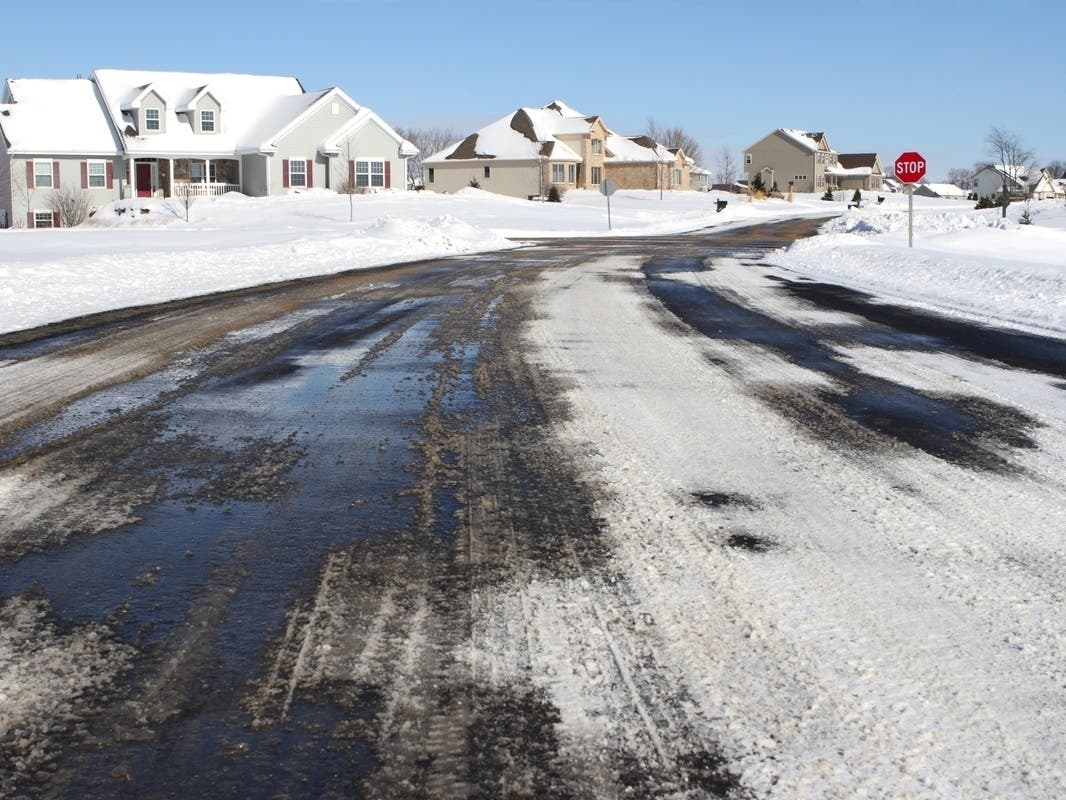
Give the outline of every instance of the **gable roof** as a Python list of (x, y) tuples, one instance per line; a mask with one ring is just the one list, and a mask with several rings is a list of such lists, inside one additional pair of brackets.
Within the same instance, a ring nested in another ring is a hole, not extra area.
[(605, 161), (611, 163), (663, 163), (674, 164), (677, 159), (677, 154), (668, 148), (645, 135), (630, 137), (621, 136), (609, 131), (606, 142), (606, 148)]
[(866, 168), (873, 170), (878, 164), (878, 155), (875, 153), (860, 153), (856, 154), (838, 154), (838, 164), (845, 169)]
[(545, 157), (552, 161), (581, 162), (581, 157), (559, 137), (589, 133), (599, 120), (597, 116), (588, 117), (557, 100), (541, 108), (520, 108), (511, 115), (500, 118), (457, 142), (423, 160), (423, 164), (444, 163), (457, 160), (479, 160), (494, 159), (524, 161)]
[(811, 152), (815, 152), (820, 150), (826, 152), (835, 152), (831, 147), (824, 132), (810, 132), (794, 129), (780, 128), (776, 130), (787, 139), (798, 145), (804, 149)]
[(9, 79), (6, 83), (0, 123), (0, 129), (12, 154), (43, 155), (115, 156), (121, 152), (121, 145), (102, 107), (93, 82), (85, 79)]
[[(146, 136), (127, 136), (123, 143), (127, 154), (219, 155), (255, 151), (271, 133), (277, 132), (279, 116), (287, 120), (302, 112), (317, 95), (309, 97), (296, 78), (222, 73), (190, 73), (100, 69), (93, 72), (92, 79), (98, 87), (106, 110), (117, 131), (125, 131), (136, 123), (129, 114), (150, 90), (165, 99), (163, 132)], [(222, 121), (219, 132), (208, 135), (196, 134), (189, 119), (177, 116), (208, 88), (213, 96), (222, 103)]]
[(418, 148), (401, 136), (390, 126), (375, 113), (366, 107), (361, 107), (355, 116), (322, 143), (320, 150), (327, 155), (341, 155), (342, 142), (353, 134), (368, 125), (374, 125), (389, 138), (395, 141), (401, 156), (410, 157), (418, 154)]

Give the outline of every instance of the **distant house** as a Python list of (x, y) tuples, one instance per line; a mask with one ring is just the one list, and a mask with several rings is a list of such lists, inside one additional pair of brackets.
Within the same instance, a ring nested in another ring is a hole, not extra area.
[(0, 109), (0, 167), (0, 215), (10, 224), (52, 228), (58, 222), (49, 209), (49, 193), (67, 185), (87, 191), (96, 205), (127, 197), (169, 197), (178, 192), (209, 196), (233, 192), (262, 196), (312, 188), (341, 189), (405, 188), (406, 162), (418, 152), (370, 109), (361, 106), (338, 87), (307, 93), (296, 78), (251, 75), (159, 72), (103, 69), (86, 80), (8, 79)]
[(1058, 192), (1058, 188), (1049, 170), (1045, 168), (1036, 173), (1033, 173), (1030, 177), (1030, 182), (1028, 186), (1029, 196), (1033, 199), (1041, 200), (1048, 199), (1054, 199), (1059, 196)]
[(472, 185), (497, 193), (522, 198), (546, 196), (552, 187), (562, 192), (572, 189), (596, 189), (607, 176), (614, 179), (620, 188), (679, 189), (688, 187), (689, 161), (682, 152), (675, 152), (645, 137), (623, 137), (609, 130), (601, 117), (582, 114), (557, 100), (539, 108), (522, 107), (422, 161), (425, 188), (440, 192), (454, 192)]
[(914, 190), (914, 195), (935, 198), (957, 200), (965, 200), (969, 198), (969, 193), (965, 190), (953, 184), (937, 183), (921, 183)]
[(835, 181), (836, 188), (848, 191), (857, 189), (868, 191), (881, 191), (884, 187), (884, 175), (878, 155), (874, 153), (862, 153), (860, 154), (839, 154), (837, 158), (837, 165), (830, 168), (827, 172), (830, 179)]
[(753, 182), (757, 176), (761, 177), (768, 190), (776, 186), (784, 193), (791, 182), (796, 192), (822, 192), (835, 185), (835, 179), (830, 180), (830, 171), (838, 166), (838, 153), (831, 147), (825, 134), (821, 132), (814, 133), (794, 129), (778, 128), (752, 145), (744, 152), (744, 170), (749, 183)]
[(697, 191), (710, 191), (712, 183), (712, 177), (710, 171), (698, 166), (692, 166), (689, 171), (690, 189)]
[(1055, 188), (1055, 198), (1058, 199), (1066, 198), (1066, 178), (1058, 178), (1056, 179), (1052, 179), (1052, 183)]
[(974, 192), (978, 199), (988, 198), (993, 200), (1001, 195), (1005, 186), (1010, 197), (1017, 199), (1023, 199), (1028, 195), (1029, 167), (1016, 165), (986, 165), (974, 174), (973, 179)]

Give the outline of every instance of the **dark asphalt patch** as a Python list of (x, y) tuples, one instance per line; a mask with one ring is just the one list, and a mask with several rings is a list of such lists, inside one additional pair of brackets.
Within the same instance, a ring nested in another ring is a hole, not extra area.
[[(880, 446), (885, 436), (960, 466), (982, 470), (1011, 471), (1010, 463), (999, 451), (1037, 447), (1030, 434), (1040, 423), (1014, 408), (975, 397), (925, 392), (866, 374), (836, 354), (835, 348), (857, 341), (884, 348), (935, 350), (931, 331), (914, 324), (900, 333), (880, 322), (864, 330), (853, 326), (800, 329), (744, 306), (712, 290), (671, 279), (668, 273), (678, 271), (678, 259), (653, 259), (643, 266), (651, 294), (676, 318), (710, 339), (746, 342), (775, 352), (797, 365), (829, 377), (842, 391), (806, 391), (761, 387), (757, 394), (766, 402), (829, 441), (868, 447)], [(1019, 347), (1019, 342), (1036, 339), (997, 331), (1004, 346)], [(844, 423), (845, 419), (876, 436), (856, 436)], [(958, 340), (965, 325), (944, 319)], [(1038, 339), (1040, 353), (1054, 352), (1054, 343)], [(835, 309), (853, 313), (852, 307)], [(1021, 360), (1014, 349), (1013, 361)]]
[(1066, 341), (1000, 329), (877, 301), (869, 294), (832, 284), (789, 281), (783, 281), (780, 288), (791, 296), (811, 303), (821, 308), (857, 315), (894, 330), (930, 337), (937, 350), (951, 349), (1025, 369), (1045, 373), (1059, 378), (1066, 377)]
[(727, 540), (727, 545), (733, 548), (746, 550), (751, 552), (760, 553), (768, 552), (776, 547), (776, 543), (769, 539), (752, 534), (746, 533), (734, 533), (729, 536)]
[(719, 508), (733, 506), (739, 506), (755, 510), (761, 506), (751, 497), (738, 493), (734, 493), (711, 491), (698, 491), (692, 493), (693, 497), (702, 504), (712, 508)]

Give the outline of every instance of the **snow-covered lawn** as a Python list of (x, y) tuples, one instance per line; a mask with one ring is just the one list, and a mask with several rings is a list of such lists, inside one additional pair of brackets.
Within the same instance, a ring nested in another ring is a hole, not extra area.
[[(607, 230), (606, 199), (596, 192), (573, 191), (559, 204), (528, 202), (468, 188), (453, 195), (390, 192), (353, 197), (350, 220), (349, 198), (321, 190), (272, 198), (222, 197), (196, 200), (188, 224), (174, 200), (125, 201), (103, 208), (82, 228), (47, 231), (0, 230), (0, 332), (23, 329), (84, 314), (300, 277), (436, 257), (516, 247), (530, 237), (663, 234), (797, 216), (844, 215), (829, 226), (830, 234), (797, 246), (776, 261), (798, 272), (918, 303), (1033, 327), (1059, 334), (1066, 333), (1066, 210), (1060, 200), (1033, 203), (1034, 226), (1017, 226), (1020, 204), (1012, 205), (1007, 224), (998, 224), (997, 211), (975, 212), (971, 204), (916, 197), (916, 249), (906, 250), (906, 197), (887, 193), (885, 203), (847, 212), (844, 199), (826, 203), (816, 195), (751, 203), (742, 197), (717, 193), (622, 191), (611, 197), (612, 232)], [(715, 213), (715, 199), (730, 201), (724, 212)]]

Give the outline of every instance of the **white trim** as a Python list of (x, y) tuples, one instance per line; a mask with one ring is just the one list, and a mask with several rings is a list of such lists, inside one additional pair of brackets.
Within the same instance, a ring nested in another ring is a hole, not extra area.
[[(199, 132), (213, 134), (217, 132), (217, 119), (215, 109), (201, 109), (198, 111), (199, 117)], [(210, 115), (210, 129), (205, 128), (205, 115)]]
[[(385, 164), (388, 159), (378, 158), (353, 158), (355, 184), (357, 188), (385, 188)], [(361, 174), (365, 176), (367, 182), (361, 184), (359, 180)], [(366, 170), (360, 173), (359, 164), (366, 164)], [(375, 184), (372, 180), (376, 177), (380, 177), (380, 184)], [(374, 172), (374, 165), (380, 165), (380, 172)]]
[[(293, 158), (289, 157), (289, 167), (288, 184), (290, 189), (303, 188), (307, 188), (307, 159), (303, 158)], [(293, 166), (298, 163), (301, 167), (299, 174), (303, 182), (298, 185), (294, 182), (294, 171)]]
[[(107, 162), (103, 160), (86, 159), (86, 188), (91, 189), (107, 189)], [(102, 173), (96, 177), (101, 177), (101, 183), (95, 187), (92, 182), (93, 176), (91, 169), (93, 165), (98, 165), (102, 167)]]
[[(34, 223), (33, 228), (38, 229), (42, 228), (47, 229), (53, 229), (57, 227), (54, 223), (54, 212), (52, 210), (38, 209), (31, 209), (30, 211), (34, 216)], [(48, 219), (48, 224), (44, 226), (39, 225), (37, 219), (38, 215), (45, 215)]]
[[(144, 108), (143, 113), (144, 129), (145, 133), (151, 132), (156, 133), (162, 133), (163, 113), (163, 109), (153, 106)], [(149, 113), (154, 111), (159, 116), (155, 119), (156, 127), (152, 128)]]
[[(32, 189), (46, 188), (50, 189), (54, 189), (54, 161), (51, 159), (32, 159), (34, 174), (34, 179)], [(42, 185), (39, 181), (38, 174), (38, 164), (47, 164), (48, 168), (48, 182), (46, 186)]]

